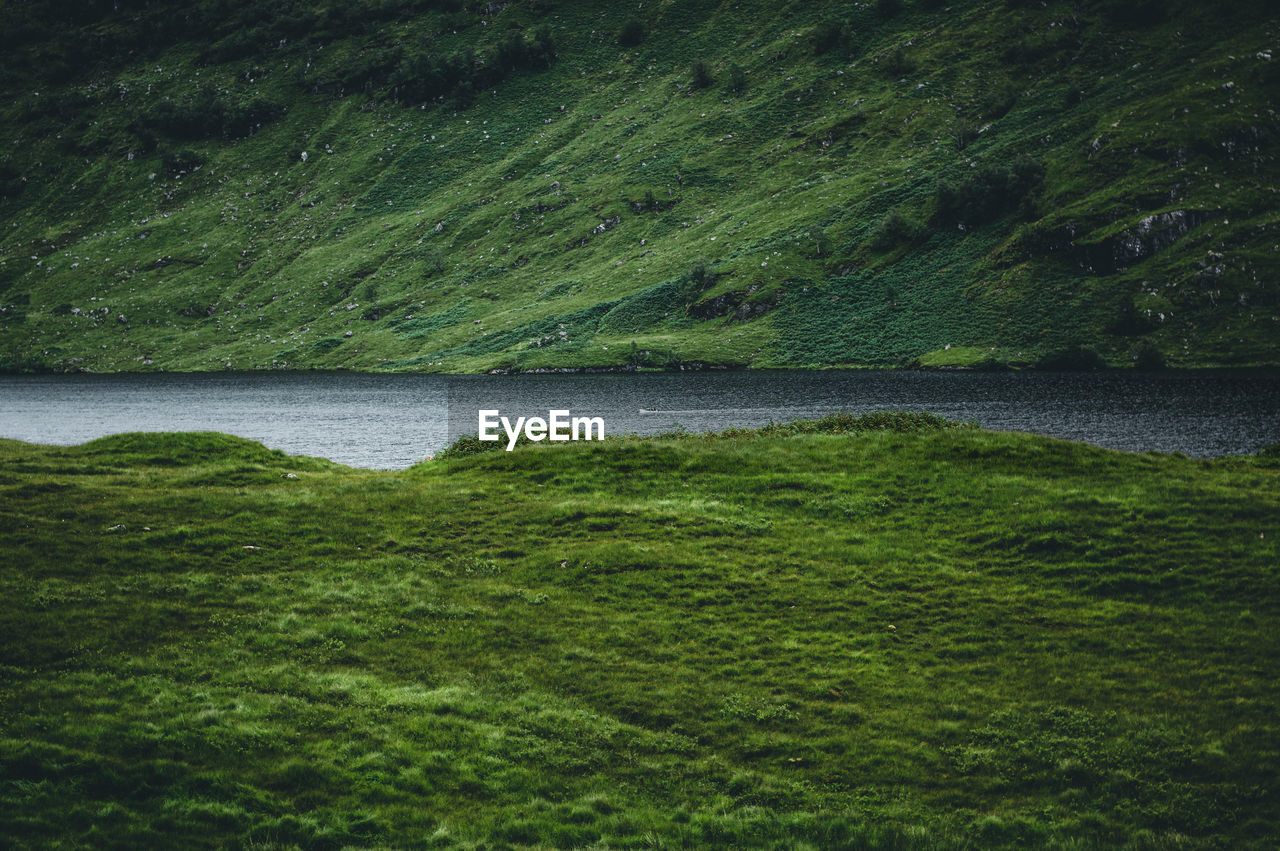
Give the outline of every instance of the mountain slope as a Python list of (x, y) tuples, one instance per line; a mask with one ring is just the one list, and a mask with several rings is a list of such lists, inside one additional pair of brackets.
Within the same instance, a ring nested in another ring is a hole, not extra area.
[(572, 2), (469, 4), (388, 0), (326, 8), (205, 0), (180, 17), (154, 3), (120, 3), (55, 15), (41, 3), (7, 4), (5, 144), (0, 162), (0, 360), (11, 369), (247, 369), (308, 367), (445, 371), (593, 366), (908, 364), (1188, 365), (1280, 363), (1280, 216), (1275, 205), (1276, 14), (1263, 2), (1210, 11), (1193, 4), (1062, 3), (660, 3), (630, 11)]

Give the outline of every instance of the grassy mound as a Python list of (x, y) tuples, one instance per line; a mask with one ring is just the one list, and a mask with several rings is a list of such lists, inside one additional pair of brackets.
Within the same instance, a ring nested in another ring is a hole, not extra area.
[(1280, 810), (1270, 790), (1280, 762), (1276, 577), (1280, 470), (1260, 457), (1206, 461), (1111, 452), (1063, 441), (963, 428), (834, 429), (803, 426), (737, 439), (626, 439), (489, 453), (388, 474), (277, 456), (248, 443), (206, 435), (138, 435), (67, 449), (0, 442), (0, 829), (5, 845), (404, 847), (1271, 847), (1280, 839)]

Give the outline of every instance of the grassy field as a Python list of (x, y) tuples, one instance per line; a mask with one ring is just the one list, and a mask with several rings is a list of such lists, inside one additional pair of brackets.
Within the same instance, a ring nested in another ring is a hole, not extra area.
[(1280, 207), (1276, 206), (1280, 20), (1267, 0), (1212, 5), (1190, 0), (954, 0), (664, 2), (632, 7), (568, 0), (497, 3), (361, 0), (338, 4), (191, 0), (179, 16), (164, 4), (0, 0), (7, 25), (0, 48), (0, 369), (77, 371), (343, 368), (445, 372), (574, 367), (905, 365), (1251, 365), (1280, 363)]
[(1119, 453), (1061, 441), (891, 418), (817, 429), (531, 447), (438, 459), (401, 472), (370, 472), (283, 454), (218, 434), (114, 436), (69, 449), (0, 442), (0, 840), (7, 847), (500, 847), (1269, 848), (1280, 842), (1280, 592), (1280, 466), (1269, 456), (1214, 460)]

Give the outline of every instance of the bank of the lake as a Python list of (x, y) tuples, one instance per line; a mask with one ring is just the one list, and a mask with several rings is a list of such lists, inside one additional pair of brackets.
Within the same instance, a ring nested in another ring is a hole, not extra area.
[(604, 419), (607, 433), (652, 435), (677, 430), (703, 432), (826, 416), (839, 411), (859, 413), (887, 410), (924, 411), (996, 430), (1031, 432), (1131, 451), (1179, 452), (1198, 457), (1248, 454), (1280, 441), (1280, 371), (1207, 370), (1140, 372), (964, 372), (863, 370), (436, 376), (317, 372), (0, 376), (0, 437), (50, 444), (76, 444), (112, 434), (146, 430), (227, 432), (296, 454), (318, 456), (359, 467), (401, 469), (427, 458), (461, 435), (476, 433), (480, 409), (497, 409), (510, 416), (543, 416), (555, 408)]
[(1280, 463), (1266, 456), (1209, 460), (1115, 452), (1053, 439), (960, 428), (897, 431), (625, 440), (491, 452), (381, 473), (291, 456), (223, 435), (125, 435), (67, 448), (0, 441), (0, 837), (9, 845), (507, 847), (1274, 847), (1280, 837), (1278, 773)]

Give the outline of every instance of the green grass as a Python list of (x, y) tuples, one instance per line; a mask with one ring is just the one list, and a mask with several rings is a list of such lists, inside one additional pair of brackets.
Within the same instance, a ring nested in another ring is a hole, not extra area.
[[(1267, 2), (1148, 4), (1137, 17), (1119, 0), (905, 2), (890, 16), (865, 3), (679, 2), (632, 10), (573, 0), (485, 5), (369, 0), (325, 7), (193, 0), (182, 17), (138, 3), (66, 9), (45, 1), (2, 4), (11, 20), (0, 55), (0, 118), (7, 130), (0, 154), (0, 369), (101, 371), (323, 368), (452, 372), (582, 366), (640, 365), (717, 364), (758, 366), (905, 365), (979, 348), (993, 364), (1032, 365), (1060, 350), (1085, 347), (1109, 366), (1279, 364), (1275, 101), (1280, 58), (1269, 60), (1280, 21)], [(424, 97), (425, 57), (457, 57), (478, 50), (472, 90)], [(555, 55), (549, 66), (527, 58), (496, 77), (494, 48), (549, 32)], [(1146, 254), (1115, 263), (1117, 248), (1140, 235), (1150, 217), (1177, 213), (1186, 232), (1157, 223)], [(1002, 179), (1017, 162), (1039, 164), (1023, 182)], [(711, 86), (692, 86), (696, 62), (711, 72)], [(638, 15), (641, 41), (617, 36)], [(712, 274), (696, 282), (687, 273), (702, 259)]]
[(1061, 441), (889, 416), (783, 427), (720, 437), (679, 436), (533, 447), (432, 461), (395, 473), (354, 470), (220, 435), (120, 435), (65, 449), (0, 441), (0, 836), (8, 847), (502, 847), (1265, 848), (1280, 842), (1277, 586), (1280, 469), (1269, 456), (1208, 461), (1119, 453)]

